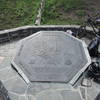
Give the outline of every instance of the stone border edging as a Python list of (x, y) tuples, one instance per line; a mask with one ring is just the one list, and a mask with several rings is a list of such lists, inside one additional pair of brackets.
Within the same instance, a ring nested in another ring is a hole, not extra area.
[[(28, 36), (39, 31), (57, 31), (55, 30), (60, 31), (65, 31), (69, 29), (73, 30), (74, 31), (79, 30), (77, 29), (81, 26), (75, 25), (44, 25), (36, 26), (31, 25), (27, 26), (24, 26), (16, 28), (6, 30), (0, 31), (0, 43), (1, 43), (14, 40), (16, 39), (20, 39), (24, 37)], [(91, 31), (93, 30), (89, 27), (87, 27), (87, 31), (93, 32)]]

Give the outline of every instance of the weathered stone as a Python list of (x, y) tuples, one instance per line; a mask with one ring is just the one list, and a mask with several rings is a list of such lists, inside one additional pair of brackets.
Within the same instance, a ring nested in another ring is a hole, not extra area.
[(100, 91), (95, 99), (96, 100), (100, 100)]
[(0, 56), (0, 64), (4, 59), (4, 57)]
[(58, 92), (52, 91), (49, 91), (42, 93), (37, 96), (36, 99), (39, 100), (62, 100), (62, 99), (59, 94)]
[(5, 88), (1, 81), (0, 82), (0, 100), (10, 100), (8, 93), (8, 92)]
[(13, 93), (9, 93), (10, 99), (13, 100), (19, 100), (19, 96)]
[(91, 79), (87, 78), (83, 78), (82, 82), (82, 86), (91, 87), (92, 86), (92, 82)]
[[(7, 59), (4, 59), (2, 64), (0, 64), (0, 69), (5, 68), (9, 66), (10, 68), (10, 62), (12, 58), (8, 58), (13, 56), (11, 52), (16, 52), (14, 51), (13, 51), (16, 46), (16, 43), (14, 42), (15, 43), (11, 42), (13, 43), (1, 44), (0, 45), (0, 56), (7, 57)], [(9, 93), (11, 91), (13, 92), (9, 95), (11, 99), (12, 100), (19, 100), (19, 96), (22, 95), (23, 95), (24, 91), (23, 93), (21, 89), (21, 93), (20, 91), (19, 93), (20, 90), (17, 89), (27, 87), (27, 85), (25, 82), (26, 85), (21, 86), (17, 85), (17, 86), (15, 85), (18, 84), (22, 84), (22, 81), (21, 83), (19, 79), (19, 81), (15, 81), (16, 79), (12, 77), (10, 78), (13, 78), (8, 81), (5, 81), (4, 85), (5, 83), (6, 87), (9, 87)], [(70, 26), (59, 26), (59, 29), (58, 26), (39, 26), (41, 27), (33, 26), (22, 27), (15, 29), (11, 29), (7, 31), (3, 31), (1, 32), (0, 30), (0, 34), (12, 32), (16, 30), (17, 31), (19, 31), (20, 29), (24, 30), (22, 29), (26, 29), (26, 30), (30, 28), (31, 28), (32, 32), (33, 33), (34, 33), (40, 30), (58, 30), (58, 29), (63, 31), (66, 30), (68, 29), (66, 28), (72, 27), (72, 28), (76, 26), (73, 26), (73, 27), (69, 25)], [(39, 86), (39, 88), (38, 87), (39, 83), (37, 82), (35, 83), (35, 87), (37, 87), (38, 89), (35, 90), (39, 90), (40, 87), (41, 92), (40, 90), (40, 92), (36, 92), (36, 95), (38, 95), (42, 93), (43, 91), (45, 95), (47, 91), (48, 93), (48, 89), (53, 90), (58, 89), (60, 89), (56, 91), (60, 91), (59, 90), (61, 91), (64, 88), (62, 87), (67, 87), (67, 83), (66, 85), (61, 84), (61, 86), (58, 82), (58, 84), (54, 83), (51, 84), (51, 82), (47, 83), (49, 85), (47, 85), (43, 83), (45, 85), (40, 84), (43, 86)], [(87, 100), (95, 100), (93, 99), (97, 97), (94, 96), (98, 96), (97, 95), (100, 91), (100, 85), (96, 83), (93, 82), (92, 85), (93, 88), (87, 87), (83, 87), (85, 88), (89, 89), (88, 88), (91, 89), (87, 91), (87, 96), (86, 94)], [(29, 99), (29, 95), (28, 98), (29, 100), (38, 100), (33, 97), (33, 96)], [(7, 73), (5, 76), (2, 77), (7, 77)], [(22, 30), (23, 34), (25, 33)], [(0, 73), (3, 73), (1, 70)], [(22, 79), (21, 82), (22, 80), (24, 84), (24, 82)], [(21, 77), (19, 76), (18, 76), (19, 78)], [(56, 97), (53, 95), (52, 95), (52, 96)], [(11, 85), (10, 83), (11, 80)], [(34, 88), (34, 83), (33, 86)], [(79, 83), (78, 86), (80, 85)], [(16, 87), (17, 87), (18, 88), (14, 88)], [(67, 89), (68, 90), (71, 88)], [(23, 91), (25, 90), (24, 88)], [(76, 28), (78, 28), (77, 26)], [(27, 32), (29, 32), (28, 30)], [(13, 81), (14, 79), (14, 83)], [(60, 99), (62, 100), (62, 98)], [(65, 99), (67, 100), (67, 98)], [(9, 83), (9, 86), (8, 85)], [(23, 100), (23, 97), (22, 98)]]
[(21, 96), (20, 95), (19, 100), (28, 100), (26, 96)]
[(29, 100), (36, 100), (34, 96), (32, 95), (28, 95), (25, 97)]
[(3, 61), (1, 62), (0, 66), (0, 70), (11, 66), (10, 64), (11, 58), (9, 57), (5, 57)]
[(57, 89), (55, 90), (60, 89), (64, 89), (69, 90), (73, 88), (70, 84), (62, 83), (50, 83), (52, 89)]
[(86, 100), (86, 89), (82, 87), (80, 87), (80, 91), (82, 96), (84, 100)]
[(7, 89), (7, 90), (20, 95), (25, 93), (26, 87), (27, 89), (27, 84), (25, 84), (25, 83), (20, 77), (16, 77), (14, 78), (9, 80), (5, 82), (4, 81), (4, 85)]
[(78, 92), (78, 91), (65, 90), (64, 89), (61, 93), (63, 100), (67, 100), (65, 99), (68, 98), (68, 100), (82, 100), (82, 99), (79, 93)]
[(14, 73), (16, 72), (10, 67), (6, 68), (5, 68), (1, 70), (0, 71), (0, 80), (5, 81), (6, 81), (16, 76), (17, 74), (18, 73)]
[(52, 88), (50, 84), (51, 83), (46, 83), (36, 82), (32, 82), (34, 83), (29, 84), (27, 90), (27, 94), (32, 95), (36, 95), (41, 92)]
[(94, 85), (93, 83), (92, 86), (93, 87), (88, 87), (87, 90), (87, 95), (90, 95), (88, 96), (92, 99), (90, 100), (95, 100), (96, 97), (100, 91), (99, 86), (97, 89)]
[(24, 79), (27, 83), (35, 81), (43, 81), (64, 82), (68, 82), (73, 79), (74, 80), (70, 83), (74, 83), (84, 71), (88, 66), (91, 63), (87, 48), (83, 42), (77, 39), (72, 36), (60, 31), (41, 31), (39, 32), (26, 38), (19, 43), (19, 49), (12, 63), (14, 67), (18, 70), (19, 73)]

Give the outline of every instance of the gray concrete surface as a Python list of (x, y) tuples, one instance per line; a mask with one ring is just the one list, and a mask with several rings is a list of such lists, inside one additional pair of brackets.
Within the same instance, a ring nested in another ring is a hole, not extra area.
[[(13, 66), (17, 69), (19, 73), (24, 79), (27, 83), (30, 82), (38, 81), (47, 82), (63, 82), (76, 81), (88, 66), (91, 62), (89, 54), (87, 49), (85, 45), (84, 47), (84, 42), (81, 41), (69, 35), (64, 32), (56, 31), (40, 31), (22, 40), (19, 44), (17, 53), (13, 61), (12, 62)], [(74, 79), (75, 76), (75, 81)], [(76, 76), (77, 74), (77, 78)], [(73, 82), (72, 84), (74, 84)], [(79, 73), (81, 74), (78, 74)]]
[[(74, 89), (71, 85), (63, 83), (46, 83), (38, 82), (34, 82), (30, 84), (26, 84), (20, 75), (18, 75), (18, 73), (11, 67), (10, 63), (14, 56), (16, 51), (16, 46), (17, 40), (16, 42), (4, 44), (0, 44), (0, 79), (3, 83), (6, 88), (9, 92), (9, 97), (10, 95), (11, 100), (45, 100), (43, 99), (47, 100), (51, 99), (49, 100), (69, 100), (66, 96), (67, 91), (78, 91), (78, 92), (83, 100), (94, 100), (96, 96), (100, 91), (100, 85), (96, 83), (93, 81), (92, 80), (92, 85), (91, 87), (87, 87), (81, 86), (80, 82), (79, 82)], [(65, 91), (64, 93), (62, 92)], [(74, 98), (73, 100), (75, 100)]]

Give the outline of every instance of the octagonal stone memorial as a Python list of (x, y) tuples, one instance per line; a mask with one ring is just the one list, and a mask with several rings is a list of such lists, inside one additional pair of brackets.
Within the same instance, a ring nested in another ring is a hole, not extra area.
[(17, 52), (15, 57), (12, 62), (13, 67), (14, 67), (27, 83), (36, 81), (47, 82), (69, 82), (73, 85), (80, 76), (87, 68), (91, 62), (91, 61), (87, 48), (86, 44), (82, 41), (76, 38), (61, 31), (40, 31), (20, 41), (18, 45), (18, 52)]

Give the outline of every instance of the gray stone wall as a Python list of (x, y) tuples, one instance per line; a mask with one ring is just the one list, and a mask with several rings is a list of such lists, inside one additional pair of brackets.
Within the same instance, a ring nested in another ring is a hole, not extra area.
[[(65, 31), (69, 29), (70, 29), (75, 32), (77, 31), (80, 26), (74, 25), (53, 25), (39, 26), (33, 26), (29, 25), (31, 26), (25, 26), (11, 29), (0, 31), (0, 43), (14, 40), (22, 38), (30, 35), (35, 33), (39, 31), (57, 31), (55, 30), (60, 31)], [(92, 32), (92, 29), (89, 27), (87, 27), (87, 31)]]

